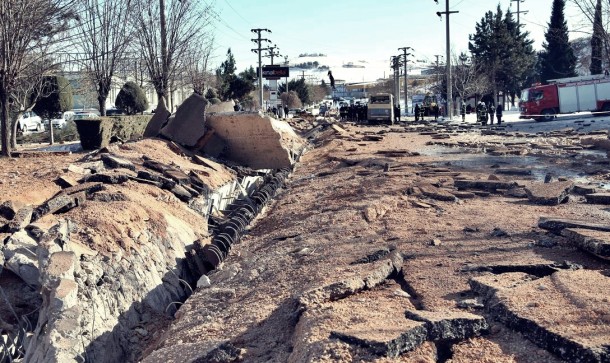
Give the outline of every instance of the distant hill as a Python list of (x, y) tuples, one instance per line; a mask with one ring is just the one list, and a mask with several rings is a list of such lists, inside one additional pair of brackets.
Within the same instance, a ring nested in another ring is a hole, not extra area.
[(303, 53), (298, 55), (300, 56), (298, 57), (326, 57), (326, 54), (320, 53)]

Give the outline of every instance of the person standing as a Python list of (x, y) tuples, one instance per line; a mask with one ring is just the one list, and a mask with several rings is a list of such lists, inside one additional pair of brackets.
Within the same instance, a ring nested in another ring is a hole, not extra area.
[(503, 115), (503, 105), (500, 103), (499, 103), (495, 111), (496, 112), (497, 122), (499, 126), (501, 124), (501, 120)]
[(461, 106), (461, 110), (462, 122), (465, 122), (466, 108), (466, 106), (465, 102), (462, 102)]
[(435, 104), (433, 107), (434, 117), (435, 121), (437, 121), (439, 114), (439, 108), (438, 104)]
[(420, 108), (419, 104), (416, 104), (414, 110), (415, 116), (415, 120), (416, 122), (420, 120), (419, 119)]
[(491, 102), (488, 108), (489, 112), (490, 125), (493, 124), (494, 118), (495, 109), (496, 109), (493, 102)]

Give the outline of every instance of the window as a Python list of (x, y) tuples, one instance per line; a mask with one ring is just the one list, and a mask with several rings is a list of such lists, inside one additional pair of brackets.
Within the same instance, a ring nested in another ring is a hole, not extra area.
[(541, 90), (537, 90), (539, 91), (532, 91), (530, 96), (530, 100), (535, 101), (542, 100), (544, 95), (544, 92)]

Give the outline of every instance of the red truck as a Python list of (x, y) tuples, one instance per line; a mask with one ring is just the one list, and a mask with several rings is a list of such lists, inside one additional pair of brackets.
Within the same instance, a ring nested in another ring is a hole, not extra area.
[(610, 114), (610, 77), (601, 75), (576, 77), (550, 80), (548, 85), (537, 85), (522, 91), (520, 103), (520, 118), (532, 118), (538, 121), (550, 121), (558, 114), (562, 114), (589, 111), (600, 114), (598, 115)]

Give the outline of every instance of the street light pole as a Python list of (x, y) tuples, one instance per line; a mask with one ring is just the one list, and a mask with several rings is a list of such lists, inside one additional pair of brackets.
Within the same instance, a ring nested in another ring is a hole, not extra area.
[[(451, 14), (458, 13), (458, 11), (449, 11), (449, 0), (446, 0), (445, 12), (438, 12), (436, 13), (440, 18), (442, 14), (446, 14), (446, 64), (447, 86), (447, 114), (449, 119), (452, 119), (453, 115), (452, 102), (452, 80), (451, 69), (450, 36), (450, 28), (449, 15)], [(434, 0), (437, 4), (438, 4), (438, 0)]]

